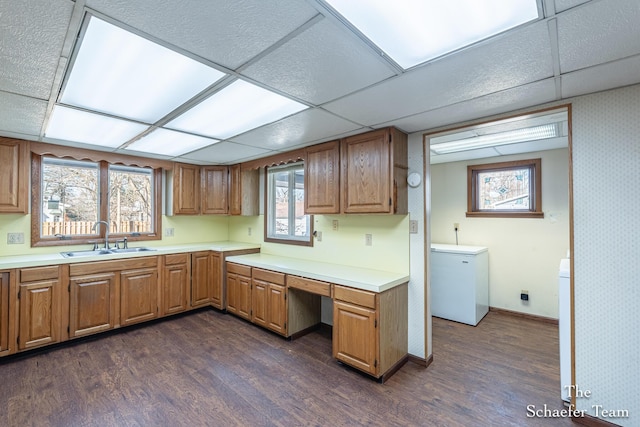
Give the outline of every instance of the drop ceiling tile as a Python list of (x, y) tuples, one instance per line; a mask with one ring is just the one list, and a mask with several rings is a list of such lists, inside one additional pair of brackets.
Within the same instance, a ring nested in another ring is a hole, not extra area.
[(180, 161), (190, 162), (199, 161), (199, 164), (232, 164), (248, 158), (260, 156), (268, 156), (272, 151), (260, 148), (238, 144), (228, 141), (224, 141), (208, 147), (183, 155), (179, 157)]
[(395, 126), (409, 133), (433, 129), (443, 126), (460, 123), (482, 117), (486, 117), (546, 103), (556, 100), (555, 80), (551, 78), (545, 80), (517, 87), (436, 109), (380, 124), (386, 126)]
[(560, 13), (561, 12), (572, 8), (581, 4), (583, 4), (588, 2), (591, 0), (555, 0), (555, 3), (556, 13)]
[(288, 149), (293, 146), (306, 145), (311, 142), (327, 138), (332, 138), (336, 135), (361, 128), (361, 126), (345, 120), (320, 109), (313, 109), (304, 111), (295, 115), (274, 123), (243, 134), (237, 137), (232, 138), (232, 141), (251, 146), (268, 149), (277, 150)]
[(422, 111), (430, 110), (543, 79), (553, 75), (552, 58), (547, 23), (537, 22), (456, 53), (360, 92), (324, 105), (326, 109), (350, 120), (370, 126), (386, 122)]
[(87, 6), (143, 31), (153, 36), (228, 68), (235, 69), (297, 28), (317, 14), (317, 11), (306, 2), (279, 0), (266, 2), (261, 0), (202, 0), (198, 1), (116, 0), (87, 0)]
[(637, 0), (605, 0), (597, 2), (592, 2), (587, 5), (559, 15), (557, 19), (558, 29), (558, 44), (560, 55), (560, 64), (561, 72), (565, 73), (595, 65), (635, 55), (640, 53), (640, 5)]
[(13, 132), (35, 136), (39, 136), (45, 116), (47, 107), (47, 102), (41, 100), (13, 94), (4, 92), (0, 92), (0, 131)]
[(394, 75), (394, 70), (360, 40), (342, 26), (338, 26), (328, 19), (324, 19), (283, 45), (242, 72), (242, 74), (306, 101), (317, 105), (339, 97), (378, 82)]
[(359, 128), (346, 132), (332, 135), (329, 137), (321, 138), (317, 140), (311, 141), (301, 144), (295, 145), (288, 147), (284, 147), (275, 151), (284, 152), (289, 151), (321, 143), (340, 139), (345, 138), (349, 136), (361, 134), (369, 131), (374, 130), (371, 128)]
[(562, 97), (566, 98), (630, 85), (640, 83), (640, 54), (633, 57), (592, 67), (562, 75)]
[(52, 0), (50, 1), (3, 1), (0, 12), (0, 90), (42, 99), (48, 99), (59, 61), (60, 56), (70, 21), (74, 3), (67, 0)]

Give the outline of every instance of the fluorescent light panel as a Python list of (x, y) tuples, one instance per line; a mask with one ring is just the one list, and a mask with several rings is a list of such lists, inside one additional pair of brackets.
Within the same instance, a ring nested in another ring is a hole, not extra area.
[(324, 0), (404, 69), (409, 68), (434, 58), (464, 47), (522, 24), (539, 18), (536, 0), (405, 0), (398, 2), (386, 0)]
[(249, 83), (242, 80), (237, 80), (167, 124), (165, 127), (220, 139), (226, 139), (306, 109), (307, 106)]
[(177, 156), (207, 146), (220, 142), (219, 140), (193, 135), (171, 130), (159, 128), (151, 132), (139, 140), (126, 147), (125, 149), (170, 156)]
[(468, 138), (433, 144), (434, 138), (431, 141), (430, 150), (436, 154), (444, 154), (510, 144), (552, 138), (561, 136), (562, 132), (560, 123), (552, 123), (528, 128), (518, 129), (510, 131)]
[(53, 109), (45, 135), (48, 138), (64, 140), (97, 145), (105, 147), (118, 147), (129, 140), (147, 129), (147, 125), (83, 111), (57, 105)]
[(89, 21), (67, 81), (60, 99), (61, 103), (149, 123), (155, 122), (223, 77), (224, 73), (123, 29), (99, 19), (94, 16), (89, 16)]

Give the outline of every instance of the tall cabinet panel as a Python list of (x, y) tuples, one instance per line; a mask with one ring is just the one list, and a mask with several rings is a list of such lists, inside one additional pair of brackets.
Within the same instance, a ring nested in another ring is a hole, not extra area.
[(27, 142), (4, 138), (0, 138), (0, 173), (0, 213), (28, 213), (28, 160), (29, 146)]
[(305, 155), (305, 173), (304, 177), (305, 199), (305, 214), (336, 214), (340, 213), (340, 150), (339, 141), (331, 141), (331, 142), (315, 145), (307, 148)]
[(255, 169), (251, 170), (242, 170), (241, 165), (237, 164), (229, 167), (229, 215), (235, 215), (254, 216), (259, 214), (259, 170)]
[(227, 166), (207, 166), (201, 168), (201, 214), (227, 214), (229, 209), (228, 194), (228, 170)]
[(10, 293), (9, 283), (10, 277), (8, 272), (0, 272), (0, 354), (9, 350), (9, 322), (10, 318), (9, 313), (9, 291)]

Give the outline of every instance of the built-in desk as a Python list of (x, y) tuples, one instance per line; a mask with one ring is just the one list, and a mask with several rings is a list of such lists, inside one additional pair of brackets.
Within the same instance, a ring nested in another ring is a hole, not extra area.
[(398, 273), (360, 268), (257, 253), (248, 255), (232, 256), (227, 258), (227, 291), (228, 311), (284, 336), (295, 338), (319, 326), (321, 319), (321, 296), (333, 299), (333, 356), (340, 361), (384, 381), (402, 366), (408, 359), (408, 295), (407, 284), (410, 276)]

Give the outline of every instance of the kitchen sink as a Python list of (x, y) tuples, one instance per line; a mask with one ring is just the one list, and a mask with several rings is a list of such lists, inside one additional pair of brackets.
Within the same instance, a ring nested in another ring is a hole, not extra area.
[(61, 255), (66, 258), (77, 258), (91, 256), (95, 256), (112, 254), (129, 253), (145, 252), (150, 251), (155, 251), (156, 249), (144, 247), (138, 247), (136, 248), (117, 248), (109, 249), (87, 250), (73, 251), (65, 252), (61, 252)]

